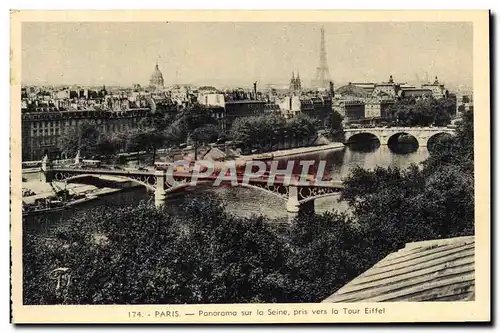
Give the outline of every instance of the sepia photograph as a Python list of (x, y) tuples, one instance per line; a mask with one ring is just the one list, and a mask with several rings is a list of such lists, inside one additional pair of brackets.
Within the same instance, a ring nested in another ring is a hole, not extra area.
[(410, 11), (396, 19), (377, 19), (376, 12), (325, 15), (301, 20), (298, 12), (287, 18), (262, 14), (219, 12), (221, 19), (170, 12), (137, 16), (137, 22), (108, 14), (46, 13), (11, 12), (13, 31), (12, 57), (11, 220), (13, 318), (23, 322), (64, 320), (56, 314), (68, 309), (78, 314), (114, 311), (95, 322), (231, 322), (440, 321), (435, 309), (404, 316), (405, 305), (468, 313), (454, 320), (489, 320), (489, 259), (479, 264), (477, 258), (489, 258), (489, 118), (488, 11), (424, 14), (410, 20)]

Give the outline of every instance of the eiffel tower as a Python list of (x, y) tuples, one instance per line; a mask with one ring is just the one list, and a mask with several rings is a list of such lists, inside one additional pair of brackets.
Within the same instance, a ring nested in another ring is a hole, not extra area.
[(318, 89), (328, 89), (329, 87), (330, 76), (327, 62), (325, 46), (324, 27), (321, 27), (320, 55), (320, 60), (319, 65), (316, 69), (316, 78), (313, 82), (313, 87)]

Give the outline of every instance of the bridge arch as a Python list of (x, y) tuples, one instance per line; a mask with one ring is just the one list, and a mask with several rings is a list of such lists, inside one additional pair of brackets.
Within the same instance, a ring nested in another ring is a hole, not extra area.
[(367, 130), (362, 130), (358, 132), (349, 132), (349, 134), (346, 133), (346, 138), (345, 143), (348, 144), (352, 144), (358, 142), (358, 141), (377, 140), (380, 145), (382, 142), (380, 136)]
[[(387, 142), (387, 146), (394, 152), (399, 152), (394, 149), (398, 143), (403, 143), (412, 144), (415, 146), (410, 148), (410, 149), (406, 148), (401, 152), (404, 153), (412, 152), (411, 148), (415, 148), (415, 150), (422, 146), (425, 146), (426, 143), (422, 144), (421, 138), (410, 131), (400, 131), (395, 133), (394, 133), (389, 136)], [(401, 142), (397, 142), (401, 138), (404, 140)]]
[[(235, 187), (240, 187), (254, 189), (273, 195), (283, 200), (288, 200), (288, 194), (289, 190), (288, 186), (282, 185), (272, 185), (262, 184), (262, 186), (258, 186), (250, 184), (240, 183)], [(170, 193), (175, 192), (184, 188), (192, 186), (190, 181), (185, 182), (180, 183), (182, 184), (177, 184), (165, 190), (166, 194)], [(198, 180), (196, 184), (209, 184), (215, 182), (212, 180)]]
[[(148, 182), (142, 181), (138, 179), (133, 178), (124, 176), (113, 176), (113, 177), (122, 179), (127, 180), (140, 185), (144, 186), (147, 190), (155, 192), (154, 191), (156, 190), (156, 186), (153, 181), (153, 183), (152, 184)], [(100, 179), (99, 175), (91, 174), (81, 174), (62, 179), (58, 179), (57, 176), (57, 172), (53, 180), (60, 181), (61, 181), (65, 183), (69, 183), (75, 180), (87, 178), (91, 178)], [(152, 178), (155, 179), (154, 175)]]
[(395, 135), (406, 134), (410, 135), (416, 138), (419, 147), (423, 147), (427, 146), (428, 140), (434, 136), (446, 133), (453, 135), (455, 134), (455, 129), (444, 127), (371, 127), (369, 128), (358, 128), (346, 129), (344, 130), (345, 136), (344, 144), (352, 143), (355, 138), (364, 133), (368, 133), (378, 138), (381, 145), (385, 145), (389, 143), (389, 139)]
[(433, 149), (437, 141), (442, 138), (450, 138), (454, 135), (452, 133), (444, 131), (443, 131), (432, 134), (426, 141), (426, 145), (430, 153)]

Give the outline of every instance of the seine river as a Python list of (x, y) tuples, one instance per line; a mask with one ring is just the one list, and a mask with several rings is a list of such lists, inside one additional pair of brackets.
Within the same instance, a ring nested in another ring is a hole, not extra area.
[[(357, 166), (369, 169), (379, 166), (384, 167), (393, 166), (404, 168), (413, 163), (420, 163), (428, 157), (429, 152), (426, 147), (412, 148), (413, 152), (401, 153), (395, 153), (387, 146), (380, 146), (366, 142), (359, 146), (347, 146), (340, 150), (326, 151), (285, 158), (281, 158), (280, 168), (286, 168), (286, 162), (290, 159), (297, 160), (326, 160), (326, 172), (334, 179), (339, 180), (348, 175), (352, 167)], [(225, 204), (228, 211), (238, 216), (250, 216), (254, 214), (261, 214), (279, 222), (287, 221), (288, 215), (285, 208), (285, 201), (273, 195), (260, 190), (238, 187), (213, 187), (209, 185), (199, 185), (187, 190), (184, 195), (167, 198), (167, 204), (177, 206), (183, 201), (192, 199), (194, 196), (210, 194), (221, 198)], [(139, 201), (152, 199), (152, 195), (141, 187), (119, 193), (109, 195), (95, 201), (86, 203), (63, 213), (56, 213), (29, 221), (24, 221), (24, 230), (43, 230), (62, 223), (69, 217), (87, 212), (90, 208), (103, 205), (123, 206), (137, 203)], [(315, 210), (319, 213), (332, 210), (345, 211), (349, 208), (344, 202), (339, 202), (338, 197), (327, 197), (315, 201)]]

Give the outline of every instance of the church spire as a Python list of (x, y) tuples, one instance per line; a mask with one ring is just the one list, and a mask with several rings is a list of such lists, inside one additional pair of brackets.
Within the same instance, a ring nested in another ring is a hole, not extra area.
[(160, 55), (157, 55), (155, 69), (157, 69), (158, 71), (159, 67), (158, 63), (159, 61)]

